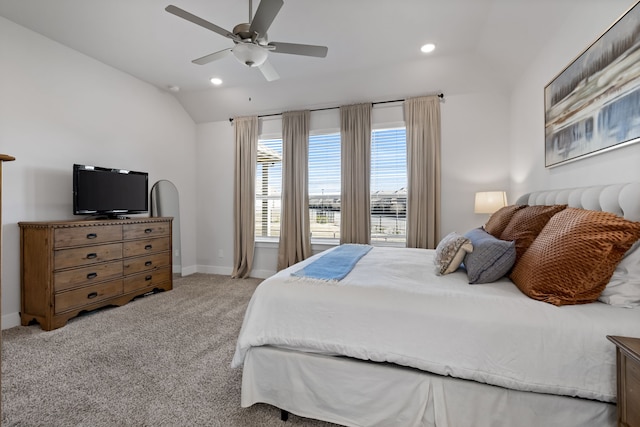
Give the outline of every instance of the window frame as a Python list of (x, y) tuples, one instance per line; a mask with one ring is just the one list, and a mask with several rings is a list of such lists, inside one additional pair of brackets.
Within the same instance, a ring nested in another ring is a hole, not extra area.
[[(315, 237), (311, 236), (312, 251), (323, 250), (340, 244), (340, 238)], [(257, 247), (266, 248), (277, 248), (279, 241), (279, 236), (268, 236), (258, 235), (256, 231), (254, 240)], [(403, 122), (388, 123), (372, 125), (372, 145), (373, 143), (373, 132), (398, 129), (405, 129), (405, 145), (406, 143), (406, 124)], [(402, 242), (392, 242), (377, 240), (370, 242), (374, 246), (379, 246), (402, 247), (406, 246), (406, 227), (405, 230), (405, 240)], [(323, 129), (310, 132), (309, 137), (323, 135), (340, 134), (340, 129)], [(258, 144), (262, 141), (277, 140), (282, 144), (282, 134), (261, 134), (258, 139)], [(256, 163), (256, 192), (255, 196), (256, 206), (256, 214), (258, 207), (258, 196), (257, 192), (258, 186), (258, 179), (257, 160)], [(254, 232), (258, 226), (254, 224)], [(280, 198), (282, 189), (280, 186)], [(279, 196), (270, 196), (274, 198)], [(373, 226), (373, 217), (372, 219), (372, 228)], [(311, 197), (310, 191), (308, 196)], [(280, 153), (283, 151), (281, 147)]]
[[(309, 139), (309, 143), (311, 146), (311, 138), (316, 137), (337, 135), (338, 149), (340, 149), (340, 129), (335, 129), (333, 130), (322, 130), (310, 132)], [(340, 235), (338, 230), (338, 237), (331, 238), (329, 237), (314, 237), (311, 229), (311, 244), (322, 244), (339, 245), (340, 241)], [(340, 167), (341, 155), (339, 151), (338, 164), (338, 178), (339, 180), (338, 197), (341, 198), (341, 180), (342, 180)], [(308, 186), (308, 201), (310, 201), (312, 195)], [(311, 224), (311, 206), (309, 202), (309, 218)], [(322, 195), (324, 198), (324, 193)], [(310, 185), (310, 178), (309, 183)]]
[[(372, 134), (371, 139), (372, 149), (371, 153), (372, 157), (372, 162), (370, 174), (370, 192), (371, 202), (370, 218), (371, 224), (370, 237), (371, 245), (378, 246), (405, 247), (407, 239), (406, 230), (406, 206), (407, 194), (405, 191), (404, 202), (405, 207), (404, 220), (404, 239), (400, 241), (387, 240), (391, 237), (387, 237), (385, 240), (373, 238), (373, 229), (375, 226), (373, 205), (374, 201), (373, 181), (373, 155), (374, 132), (394, 131), (403, 130), (405, 135), (404, 146), (404, 186), (394, 191), (397, 191), (403, 188), (407, 189), (408, 185), (407, 167), (406, 160), (406, 126), (404, 122), (400, 124), (383, 126), (372, 128)], [(396, 229), (397, 227), (397, 217), (396, 219)]]
[[(262, 177), (258, 177), (258, 162), (256, 158), (256, 175), (255, 179), (256, 189), (254, 196), (255, 204), (254, 213), (255, 211), (255, 217), (254, 221), (257, 221), (259, 208), (258, 201), (266, 200), (281, 200), (282, 186), (282, 172), (280, 167), (280, 195), (268, 195), (258, 194), (258, 189), (264, 187), (264, 182), (261, 187), (257, 184), (262, 181)], [(277, 245), (279, 241), (279, 234), (276, 236), (266, 236), (257, 232), (257, 222), (254, 225), (254, 241), (257, 242), (274, 243)], [(280, 149), (279, 154), (282, 155), (282, 135), (260, 135), (258, 139), (258, 146), (264, 141), (280, 141)], [(281, 165), (282, 160), (280, 160)]]

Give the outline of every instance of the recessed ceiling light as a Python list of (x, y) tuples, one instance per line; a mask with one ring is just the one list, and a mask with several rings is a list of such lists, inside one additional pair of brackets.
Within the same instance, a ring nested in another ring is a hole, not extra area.
[(211, 83), (217, 86), (222, 84), (222, 80), (219, 78), (215, 77), (210, 79)]
[(435, 45), (431, 43), (427, 43), (429, 44), (426, 44), (421, 47), (421, 51), (424, 53), (428, 53), (433, 51), (435, 49)]

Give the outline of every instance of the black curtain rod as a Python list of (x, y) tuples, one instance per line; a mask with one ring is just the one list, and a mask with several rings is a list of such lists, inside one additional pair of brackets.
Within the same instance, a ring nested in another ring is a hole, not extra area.
[[(372, 102), (372, 105), (401, 102), (405, 101), (405, 99), (398, 99), (396, 100), (392, 100)], [(325, 108), (310, 109), (311, 112), (320, 111), (330, 110), (339, 108), (341, 107), (323, 107)], [(257, 115), (258, 118), (273, 117), (282, 115), (282, 113), (273, 113), (271, 114)], [(440, 93), (436, 95), (439, 99), (443, 99), (445, 94)], [(234, 119), (233, 118), (229, 118), (230, 123), (233, 123)]]

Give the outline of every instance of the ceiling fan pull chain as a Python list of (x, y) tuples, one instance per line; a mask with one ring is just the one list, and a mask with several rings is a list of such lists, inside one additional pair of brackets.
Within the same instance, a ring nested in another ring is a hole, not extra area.
[(248, 23), (251, 24), (252, 22), (252, 0), (249, 0), (249, 16)]

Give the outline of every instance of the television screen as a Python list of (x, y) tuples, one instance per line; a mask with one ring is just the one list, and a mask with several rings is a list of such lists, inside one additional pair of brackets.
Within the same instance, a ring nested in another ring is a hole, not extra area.
[(74, 164), (73, 177), (73, 210), (75, 215), (107, 215), (113, 217), (130, 213), (143, 213), (148, 212), (148, 173), (142, 172)]

